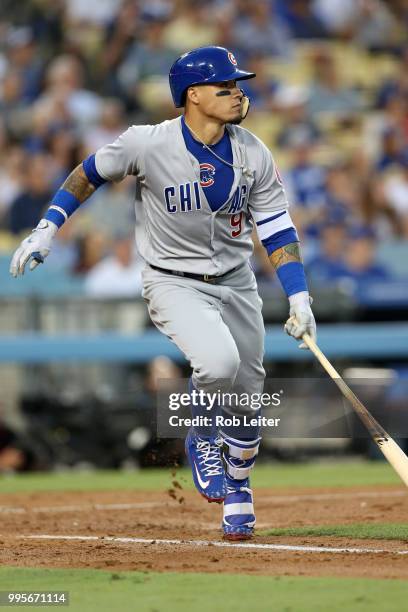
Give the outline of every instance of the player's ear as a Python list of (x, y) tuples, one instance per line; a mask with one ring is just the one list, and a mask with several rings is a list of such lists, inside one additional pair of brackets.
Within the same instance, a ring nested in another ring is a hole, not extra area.
[(196, 105), (200, 104), (199, 103), (199, 98), (197, 90), (199, 88), (192, 86), (187, 89), (186, 96), (186, 102), (188, 99), (192, 103)]

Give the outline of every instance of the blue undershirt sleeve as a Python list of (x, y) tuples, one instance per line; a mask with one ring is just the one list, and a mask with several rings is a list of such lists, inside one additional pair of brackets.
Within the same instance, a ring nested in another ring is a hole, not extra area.
[(299, 238), (296, 231), (295, 227), (289, 227), (273, 234), (267, 238), (261, 241), (264, 247), (265, 247), (269, 257), (272, 252), (281, 247), (294, 242), (299, 242)]
[(97, 189), (102, 185), (108, 181), (102, 177), (101, 177), (96, 168), (95, 161), (95, 154), (91, 154), (89, 157), (84, 160), (82, 164), (85, 173), (90, 183)]

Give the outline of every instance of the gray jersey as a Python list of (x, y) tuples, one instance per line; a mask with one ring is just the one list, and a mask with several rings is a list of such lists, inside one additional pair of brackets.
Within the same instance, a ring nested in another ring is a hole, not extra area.
[[(120, 181), (128, 175), (137, 176), (136, 201), (136, 240), (139, 253), (149, 263), (163, 268), (201, 274), (220, 275), (240, 265), (251, 256), (253, 248), (251, 234), (255, 220), (259, 225), (260, 238), (265, 233), (269, 218), (277, 211), (285, 211), (289, 205), (270, 152), (258, 138), (244, 128), (232, 125), (227, 126), (231, 140), (234, 167), (234, 181), (227, 201), (218, 211), (212, 211), (200, 183), (200, 169), (198, 161), (186, 148), (182, 133), (180, 117), (155, 125), (132, 126), (114, 142), (99, 149), (96, 154), (96, 169), (101, 176), (110, 181)], [(278, 229), (292, 226), (289, 215), (285, 214)]]

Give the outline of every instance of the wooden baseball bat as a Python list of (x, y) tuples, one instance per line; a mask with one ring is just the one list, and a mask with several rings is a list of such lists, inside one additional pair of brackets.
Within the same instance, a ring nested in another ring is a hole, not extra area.
[(376, 420), (349, 387), (329, 361), (308, 333), (304, 333), (302, 339), (318, 360), (322, 366), (334, 381), (344, 396), (351, 404), (353, 408), (363, 423), (367, 428), (372, 438), (380, 450), (408, 488), (408, 457), (391, 437)]

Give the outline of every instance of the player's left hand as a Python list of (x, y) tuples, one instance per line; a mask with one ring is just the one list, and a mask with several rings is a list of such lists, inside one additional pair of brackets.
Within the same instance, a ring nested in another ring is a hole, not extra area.
[(10, 266), (10, 273), (14, 278), (24, 274), (25, 265), (30, 261), (29, 268), (33, 271), (47, 257), (51, 248), (51, 244), (58, 228), (53, 222), (42, 219), (37, 226), (28, 237), (24, 239), (19, 247), (14, 254)]
[[(313, 313), (311, 307), (312, 299), (307, 291), (303, 291), (295, 294), (289, 297), (290, 306), (289, 317), (285, 325), (285, 331), (298, 340), (300, 340), (305, 332), (309, 334), (312, 339), (316, 342), (316, 325)], [(303, 341), (299, 346), (299, 348), (304, 349), (308, 348)]]

